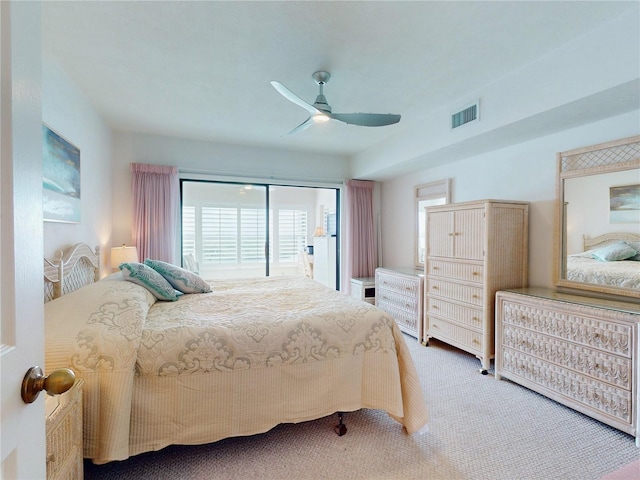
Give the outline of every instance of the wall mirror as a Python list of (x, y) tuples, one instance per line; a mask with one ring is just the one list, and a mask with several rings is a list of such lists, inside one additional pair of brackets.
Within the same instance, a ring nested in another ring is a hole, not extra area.
[[(555, 283), (557, 287), (590, 291), (598, 294), (615, 295), (640, 299), (640, 135), (616, 141), (558, 153), (557, 158), (557, 223)], [(633, 248), (637, 253), (632, 255)]]
[(435, 205), (447, 204), (450, 203), (450, 179), (441, 180), (416, 186), (414, 191), (416, 228), (414, 253), (415, 263), (417, 267), (424, 267), (426, 238), (425, 239), (426, 225), (425, 207)]

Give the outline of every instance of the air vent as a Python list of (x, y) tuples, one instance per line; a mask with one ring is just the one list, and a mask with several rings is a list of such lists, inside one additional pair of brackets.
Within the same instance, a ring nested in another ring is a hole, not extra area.
[(451, 115), (451, 128), (454, 129), (471, 122), (478, 120), (479, 116), (479, 102), (476, 102), (468, 106), (458, 112)]

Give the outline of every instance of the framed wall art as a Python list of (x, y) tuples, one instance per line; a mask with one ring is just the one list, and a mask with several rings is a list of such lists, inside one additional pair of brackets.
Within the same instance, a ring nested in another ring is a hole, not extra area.
[(628, 185), (624, 186), (614, 186), (610, 187), (610, 223), (635, 223), (640, 222), (640, 185)]
[(64, 138), (43, 124), (42, 128), (43, 140), (42, 154), (43, 158), (43, 217), (45, 221), (73, 223), (79, 223), (81, 211), (81, 177), (80, 150)]

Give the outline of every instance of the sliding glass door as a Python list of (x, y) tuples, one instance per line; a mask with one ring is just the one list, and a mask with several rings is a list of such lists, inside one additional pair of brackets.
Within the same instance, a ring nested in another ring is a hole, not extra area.
[[(182, 254), (185, 267), (197, 270), (203, 278), (212, 279), (271, 276), (282, 275), (300, 275), (313, 276), (313, 254), (314, 234), (327, 232), (336, 236), (332, 241), (337, 242), (337, 232), (329, 231), (336, 214), (340, 192), (336, 189), (257, 184), (226, 183), (205, 181), (181, 180), (182, 202)], [(328, 260), (333, 261), (337, 270), (338, 256)]]

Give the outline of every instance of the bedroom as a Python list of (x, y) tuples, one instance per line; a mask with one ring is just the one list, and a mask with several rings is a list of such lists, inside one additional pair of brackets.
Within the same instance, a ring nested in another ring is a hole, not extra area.
[[(377, 200), (382, 222), (382, 263), (386, 265), (411, 264), (413, 247), (411, 235), (397, 235), (413, 229), (412, 191), (415, 185), (442, 178), (453, 178), (453, 199), (457, 202), (482, 198), (508, 198), (531, 202), (530, 227), (530, 285), (552, 286), (556, 152), (638, 134), (638, 61), (637, 42), (628, 42), (639, 35), (634, 15), (616, 15), (607, 22), (516, 71), (494, 79), (476, 94), (483, 99), (483, 120), (452, 136), (439, 120), (470, 99), (457, 98), (428, 114), (421, 125), (382, 147), (356, 155), (347, 164), (341, 156), (315, 153), (305, 155), (306, 162), (300, 161), (300, 154), (276, 150), (112, 130), (61, 66), (44, 56), (41, 75), (36, 82), (42, 89), (42, 115), (40, 119), (82, 147), (83, 169), (83, 222), (77, 225), (44, 224), (44, 255), (51, 256), (59, 246), (81, 241), (91, 244), (111, 245), (129, 241), (130, 224), (128, 164), (133, 161), (179, 165), (185, 169), (210, 170), (210, 158), (233, 159), (217, 169), (220, 175), (289, 176), (329, 183), (339, 183), (347, 177), (380, 180)], [(384, 171), (399, 166), (399, 174), (387, 178)], [(337, 76), (329, 87), (340, 90)], [(580, 82), (575, 82), (574, 72), (581, 72)], [(35, 20), (22, 18), (30, 26)], [(593, 64), (603, 68), (594, 73)]]

